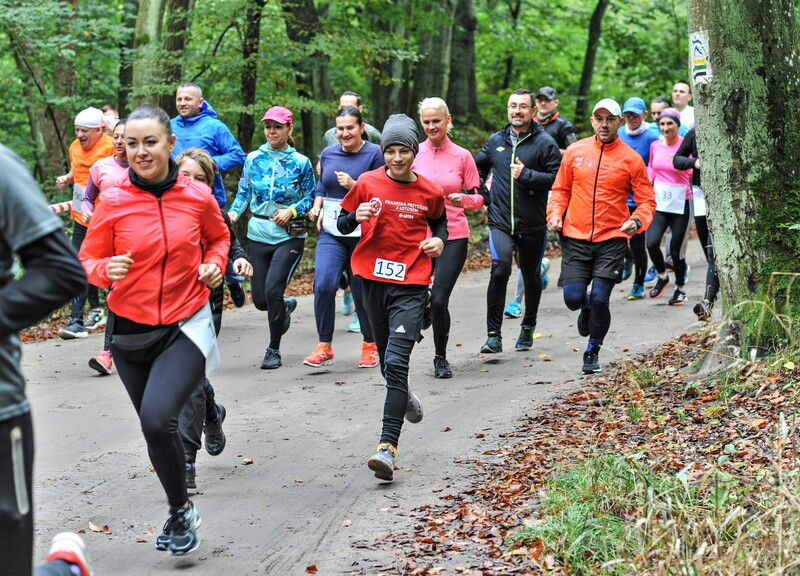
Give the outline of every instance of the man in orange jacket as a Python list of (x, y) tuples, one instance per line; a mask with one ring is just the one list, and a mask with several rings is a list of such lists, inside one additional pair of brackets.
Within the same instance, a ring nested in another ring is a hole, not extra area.
[[(599, 101), (593, 109), (591, 120), (595, 135), (578, 141), (566, 150), (553, 186), (547, 209), (548, 229), (563, 232), (561, 277), (565, 303), (570, 310), (581, 310), (577, 323), (579, 335), (589, 337), (587, 348), (584, 353), (582, 371), (587, 374), (600, 371), (599, 352), (610, 326), (611, 319), (609, 303), (613, 286), (620, 282), (628, 238), (645, 230), (652, 220), (656, 206), (654, 192), (641, 156), (618, 138), (617, 131), (624, 123), (620, 106), (616, 101), (606, 98)], [(632, 189), (638, 208), (630, 215), (627, 205), (627, 198)], [(586, 292), (591, 281), (591, 292)]]

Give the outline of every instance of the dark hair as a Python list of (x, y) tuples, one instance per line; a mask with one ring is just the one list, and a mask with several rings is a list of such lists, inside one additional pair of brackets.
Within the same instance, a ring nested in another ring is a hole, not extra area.
[(127, 118), (121, 118), (119, 119), (118, 119), (112, 131), (112, 133), (114, 129), (115, 131), (117, 127), (122, 126), (124, 127), (127, 121)]
[(169, 117), (165, 111), (159, 107), (154, 105), (143, 105), (136, 108), (127, 118), (126, 122), (137, 120), (155, 119), (162, 125), (168, 138), (172, 136), (172, 126)]
[(345, 106), (340, 108), (337, 112), (336, 117), (341, 117), (352, 116), (357, 119), (358, 124), (363, 124), (363, 118), (362, 114), (357, 107), (349, 106)]
[(106, 104), (101, 107), (101, 111), (105, 114), (112, 112), (116, 115), (117, 115), (117, 110), (110, 104)]
[(185, 88), (192, 88), (196, 90), (198, 97), (202, 98), (202, 91), (201, 87), (197, 84), (193, 82), (183, 82), (185, 83), (181, 83), (178, 87), (178, 90)]
[(673, 84), (684, 84), (687, 86), (689, 94), (692, 94), (692, 90), (691, 85), (688, 81), (681, 79), (677, 81)]
[(672, 107), (672, 104), (669, 99), (663, 96), (657, 96), (651, 100), (651, 104), (654, 103), (661, 103), (666, 104), (667, 107)]
[(534, 97), (533, 93), (529, 90), (525, 89), (517, 89), (513, 91), (511, 95), (527, 95), (530, 99), (532, 108), (535, 104), (534, 101)]
[(362, 100), (359, 94), (356, 93), (352, 91), (345, 91), (340, 95), (343, 96), (352, 96), (356, 97), (356, 101), (358, 107), (362, 105)]

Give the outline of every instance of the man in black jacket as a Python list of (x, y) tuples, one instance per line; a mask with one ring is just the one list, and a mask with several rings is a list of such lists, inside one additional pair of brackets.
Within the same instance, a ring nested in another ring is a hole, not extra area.
[[(507, 108), (509, 124), (491, 136), (475, 158), (482, 184), (481, 192), (488, 207), (489, 237), (492, 261), (491, 276), (487, 294), (487, 323), (488, 339), (481, 349), (481, 353), (498, 353), (502, 351), (502, 336), (501, 332), (507, 285), (512, 266), (512, 253), (516, 252), (525, 287), (525, 312), (516, 346), (516, 350), (529, 350), (532, 346), (542, 288), (539, 271), (546, 234), (546, 207), (548, 194), (560, 166), (561, 154), (555, 141), (539, 124), (533, 121), (534, 108), (533, 95), (529, 90), (518, 89), (509, 96)], [(491, 190), (486, 189), (485, 182), (491, 172), (492, 176)]]

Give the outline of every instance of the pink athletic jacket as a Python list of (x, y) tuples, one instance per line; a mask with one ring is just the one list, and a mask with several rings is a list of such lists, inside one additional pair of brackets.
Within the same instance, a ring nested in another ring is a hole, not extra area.
[(445, 204), (447, 218), (448, 240), (468, 238), (470, 234), (467, 218), (464, 213), (465, 209), (478, 209), (484, 206), (484, 198), (478, 193), (466, 194), (462, 191), (475, 191), (480, 185), (480, 181), (475, 163), (470, 152), (454, 143), (448, 137), (440, 148), (433, 147), (428, 139), (421, 143), (412, 168), (413, 171), (442, 186), (446, 198), (452, 193), (460, 193), (462, 200), (462, 207), (455, 207), (448, 199)]

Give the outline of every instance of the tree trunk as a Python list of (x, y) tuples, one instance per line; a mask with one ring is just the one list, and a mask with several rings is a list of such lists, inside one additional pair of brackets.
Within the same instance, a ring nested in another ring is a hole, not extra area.
[[(369, 56), (369, 65), (379, 73), (372, 76), (370, 82), (370, 91), (373, 103), (373, 112), (370, 116), (371, 122), (380, 130), (389, 116), (405, 108), (404, 104), (407, 102), (409, 67), (406, 60), (401, 60), (395, 57), (383, 57)], [(409, 31), (402, 21), (390, 21), (377, 15), (374, 26), (386, 33), (401, 37), (408, 41)], [(400, 83), (394, 81), (399, 78)]]
[[(505, 67), (505, 71), (501, 92), (505, 92), (509, 90), (511, 85), (511, 81), (514, 75), (514, 54), (512, 50), (506, 58)], [(521, 0), (507, 0), (512, 26), (513, 36), (517, 33), (519, 21), (519, 17), (521, 12)]]
[(450, 50), (455, 3), (448, 0), (430, 0), (423, 3), (421, 7), (421, 13), (426, 17), (417, 19), (421, 24), (417, 32), (419, 57), (415, 64), (413, 73), (414, 79), (410, 100), (406, 108), (406, 113), (412, 117), (416, 117), (418, 102), (425, 98), (434, 96), (443, 98), (447, 92), (447, 81), (449, 76)]
[[(310, 101), (325, 101), (333, 98), (327, 71), (329, 60), (326, 54), (307, 47), (307, 57), (298, 66), (299, 96)], [(291, 41), (307, 46), (314, 40), (317, 34), (323, 31), (313, 0), (284, 0), (281, 4), (286, 23), (288, 37)], [(294, 134), (300, 137), (299, 149), (309, 157), (316, 158), (323, 135), (328, 128), (324, 121), (323, 114), (309, 110), (301, 110), (302, 131)]]
[(589, 100), (598, 44), (601, 36), (602, 20), (610, 0), (599, 0), (592, 15), (590, 22), (586, 54), (578, 91), (574, 125), (579, 135), (588, 131), (588, 118), (590, 114), (590, 104)]
[(266, 4), (266, 0), (248, 0), (246, 11), (246, 25), (242, 48), (243, 64), (241, 79), (241, 104), (243, 108), (239, 118), (238, 127), (238, 139), (245, 152), (251, 151), (254, 132), (254, 115), (253, 110), (256, 99), (258, 52), (260, 40), (260, 25), (263, 9)]
[(157, 94), (157, 104), (172, 117), (178, 113), (175, 102), (175, 91), (183, 79), (183, 63), (185, 56), (184, 50), (190, 36), (191, 23), (195, 0), (168, 0), (168, 5), (166, 23), (166, 31), (163, 38), (164, 46), (164, 56), (161, 62), (161, 81), (159, 85), (164, 87), (162, 93)]
[[(796, 131), (800, 121), (800, 55), (794, 0), (689, 0), (690, 64), (696, 113), (696, 132), (711, 229), (726, 311), (759, 293), (764, 294), (772, 272), (798, 272), (800, 257), (800, 178), (796, 169), (800, 161), (800, 137)], [(795, 286), (793, 297), (795, 304), (800, 300)]]
[(134, 104), (143, 103), (149, 99), (149, 89), (158, 83), (159, 75), (159, 58), (163, 19), (165, 7), (165, 0), (139, 0), (134, 40), (135, 57), (133, 67), (133, 83), (132, 88)]
[(480, 123), (477, 92), (475, 45), (475, 31), (477, 27), (477, 18), (475, 9), (474, 0), (458, 0), (455, 12), (455, 20), (452, 34), (450, 68), (447, 95), (447, 101), (451, 114), (462, 124), (472, 123)]
[(131, 109), (131, 88), (133, 84), (133, 66), (134, 32), (137, 22), (138, 6), (138, 2), (130, 0), (125, 3), (126, 12), (125, 21), (126, 36), (119, 44), (120, 55), (119, 78), (120, 91), (118, 95), (117, 110), (121, 117), (127, 116)]

